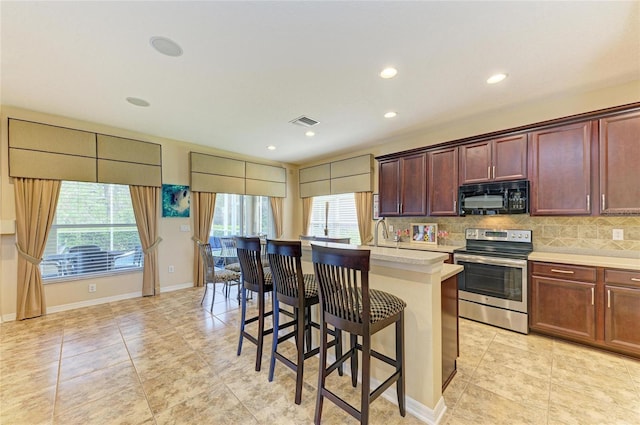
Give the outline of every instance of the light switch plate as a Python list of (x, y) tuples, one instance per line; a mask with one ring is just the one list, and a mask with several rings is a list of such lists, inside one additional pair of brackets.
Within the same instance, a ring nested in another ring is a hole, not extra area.
[(184, 224), (182, 225), (180, 225), (180, 231), (183, 232), (189, 232), (190, 230), (190, 225), (186, 224), (186, 225)]
[(394, 232), (394, 227), (393, 225), (389, 225), (389, 232), (392, 233)]
[(624, 240), (624, 234), (623, 229), (613, 229), (613, 240)]

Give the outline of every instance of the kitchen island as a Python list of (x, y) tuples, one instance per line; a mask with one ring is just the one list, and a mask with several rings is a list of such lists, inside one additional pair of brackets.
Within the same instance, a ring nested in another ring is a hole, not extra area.
[[(457, 335), (443, 335), (442, 298), (441, 282), (450, 282), (462, 270), (461, 266), (443, 263), (448, 257), (446, 253), (419, 251), (382, 247), (360, 247), (348, 245), (316, 243), (316, 244), (343, 248), (371, 250), (370, 288), (387, 291), (403, 299), (408, 304), (405, 313), (405, 345), (406, 399), (407, 411), (427, 423), (438, 423), (446, 408), (442, 394), (443, 381), (447, 381), (450, 377), (443, 377), (443, 340), (457, 340)], [(391, 327), (373, 335), (373, 348), (389, 356), (395, 356), (395, 330)], [(389, 366), (375, 360), (372, 364), (372, 385), (374, 386), (390, 375), (391, 370)], [(303, 246), (303, 268), (306, 274), (314, 270), (311, 261), (311, 246)], [(394, 385), (384, 393), (384, 397), (395, 403), (397, 399)], [(446, 333), (456, 332), (445, 324)]]

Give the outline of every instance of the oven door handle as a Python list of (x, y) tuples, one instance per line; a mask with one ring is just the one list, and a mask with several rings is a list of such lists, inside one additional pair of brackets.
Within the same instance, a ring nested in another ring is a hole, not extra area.
[(527, 263), (527, 260), (496, 257), (476, 255), (462, 254), (454, 254), (454, 261), (456, 264), (460, 261), (472, 263), (476, 263), (494, 265), (501, 265), (522, 268), (526, 267)]

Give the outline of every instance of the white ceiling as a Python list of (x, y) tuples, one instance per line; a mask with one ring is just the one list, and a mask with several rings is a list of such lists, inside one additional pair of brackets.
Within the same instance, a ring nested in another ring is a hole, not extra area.
[[(376, 145), (390, 138), (460, 118), (563, 93), (591, 90), (640, 79), (640, 2), (537, 2), (290, 2), (0, 2), (1, 23), (1, 103), (208, 146), (277, 161), (301, 163), (335, 153)], [(163, 36), (174, 40), (185, 50), (181, 58), (163, 56), (149, 46), (151, 36)], [(319, 121), (314, 139), (303, 136), (306, 128), (288, 123), (302, 114)], [(508, 80), (489, 87), (484, 80), (497, 71), (508, 72)], [(382, 80), (377, 73), (389, 64), (400, 70), (396, 79)], [(145, 109), (124, 102), (129, 96), (146, 99), (152, 105)], [(389, 109), (399, 113), (395, 119), (382, 118)], [(265, 149), (270, 143), (278, 148), (272, 152)]]

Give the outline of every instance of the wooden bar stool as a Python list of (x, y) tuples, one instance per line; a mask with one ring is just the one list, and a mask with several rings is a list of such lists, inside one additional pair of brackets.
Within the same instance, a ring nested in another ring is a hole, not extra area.
[[(260, 372), (264, 340), (264, 336), (273, 333), (273, 328), (265, 329), (265, 319), (277, 310), (265, 311), (265, 296), (274, 290), (271, 273), (263, 270), (261, 259), (261, 246), (260, 239), (256, 237), (236, 237), (236, 250), (241, 269), (241, 319), (240, 332), (237, 355), (241, 354), (243, 341), (245, 337), (257, 345), (255, 370)], [(246, 318), (247, 298), (247, 289), (257, 294), (258, 314), (248, 319)], [(245, 325), (258, 321), (258, 331), (256, 337), (245, 331)], [(292, 313), (280, 310), (281, 313), (293, 318)], [(292, 322), (284, 326), (294, 326)]]
[[(401, 416), (405, 417), (404, 326), (404, 310), (407, 304), (398, 297), (385, 292), (369, 288), (370, 250), (346, 249), (312, 245), (312, 259), (319, 290), (321, 313), (320, 369), (315, 416), (315, 424), (320, 425), (324, 397), (330, 400), (364, 424), (369, 424), (369, 404), (396, 382), (399, 409)], [(350, 358), (353, 387), (357, 386), (358, 350), (362, 351), (362, 376), (361, 403), (360, 411), (325, 387), (326, 377)], [(328, 324), (350, 333), (351, 349), (327, 367), (327, 329)], [(391, 324), (395, 324), (396, 336), (396, 355), (394, 359), (371, 349), (371, 336)], [(370, 392), (370, 384), (371, 356), (394, 367), (396, 371), (379, 386)], [(358, 343), (358, 336), (362, 338), (362, 344)]]
[[(278, 314), (273, 316), (273, 322), (274, 336), (272, 345), (269, 375), (269, 381), (273, 381), (276, 359), (280, 361), (296, 373), (296, 380), (295, 403), (300, 405), (303, 382), (304, 360), (319, 353), (319, 347), (312, 349), (311, 332), (312, 327), (319, 329), (320, 325), (311, 321), (311, 306), (319, 304), (318, 289), (314, 274), (303, 274), (301, 264), (301, 241), (289, 241), (267, 240), (267, 254), (274, 285), (273, 304), (273, 311), (280, 311), (280, 303), (293, 307), (295, 324), (295, 330), (282, 336), (278, 336), (281, 328)], [(294, 362), (277, 351), (278, 345), (294, 336), (297, 349), (296, 361)], [(329, 343), (336, 346), (336, 358), (341, 356), (340, 336)]]

